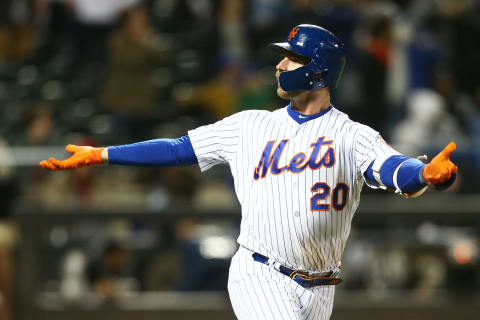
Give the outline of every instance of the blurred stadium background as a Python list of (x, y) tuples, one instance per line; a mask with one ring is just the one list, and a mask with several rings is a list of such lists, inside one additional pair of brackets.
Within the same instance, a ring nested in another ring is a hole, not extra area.
[(201, 176), (198, 168), (139, 169), (114, 166), (55, 173), (43, 171), (36, 163), (49, 156), (65, 157), (65, 144), (114, 145), (161, 137), (179, 137), (191, 129), (247, 108), (275, 109), (286, 104), (275, 97), (274, 67), (279, 58), (266, 50), (266, 44), (283, 39), (294, 25), (305, 23), (319, 24), (333, 31), (347, 44), (348, 60), (341, 87), (334, 92), (334, 104), (357, 120), (375, 127), (394, 147), (410, 156), (433, 155), (450, 141), (456, 141), (459, 147), (453, 158), (460, 168), (456, 184), (445, 193), (430, 191), (420, 199), (407, 200), (395, 195), (365, 189), (344, 256), (344, 283), (338, 287), (332, 320), (353, 319), (478, 319), (480, 308), (480, 263), (479, 259), (480, 193), (480, 0), (148, 0), (0, 0), (0, 320), (69, 319), (234, 319), (225, 289), (230, 256), (235, 252), (240, 216), (228, 167), (215, 168)]

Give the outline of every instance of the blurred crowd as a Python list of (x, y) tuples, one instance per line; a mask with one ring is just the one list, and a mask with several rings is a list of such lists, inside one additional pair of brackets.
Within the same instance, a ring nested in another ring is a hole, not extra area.
[[(1, 0), (0, 8), (0, 220), (11, 214), (12, 204), (40, 208), (138, 208), (156, 210), (174, 207), (215, 208), (233, 208), (237, 206), (228, 170), (214, 170), (200, 177), (198, 168), (140, 169), (113, 167), (52, 174), (38, 168), (36, 153), (24, 153), (27, 165), (16, 166), (15, 147), (35, 147), (62, 146), (69, 143), (96, 145), (115, 145), (156, 138), (179, 137), (191, 129), (245, 109), (275, 109), (287, 104), (276, 97), (274, 72), (278, 57), (267, 50), (266, 44), (283, 40), (294, 25), (305, 23), (320, 25), (332, 31), (346, 43), (347, 64), (341, 85), (332, 95), (334, 105), (352, 118), (375, 128), (398, 150), (412, 157), (427, 154), (431, 157), (452, 140), (459, 145), (454, 157), (461, 169), (454, 192), (473, 193), (480, 191), (477, 181), (480, 174), (480, 66), (476, 61), (480, 54), (480, 0), (145, 0)], [(121, 249), (113, 245), (105, 251), (105, 261), (123, 261)], [(103, 272), (99, 266), (92, 266), (89, 273), (92, 280)], [(98, 284), (100, 290), (109, 290), (104, 285)]]

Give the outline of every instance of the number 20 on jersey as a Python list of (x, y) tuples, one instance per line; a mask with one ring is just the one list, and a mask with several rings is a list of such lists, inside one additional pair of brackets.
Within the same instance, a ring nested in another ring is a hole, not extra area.
[(328, 184), (321, 182), (315, 184), (311, 188), (311, 192), (315, 193), (311, 198), (311, 211), (328, 211), (332, 208), (336, 211), (342, 211), (346, 205), (348, 200), (349, 187), (344, 183), (338, 183), (331, 193), (331, 188)]

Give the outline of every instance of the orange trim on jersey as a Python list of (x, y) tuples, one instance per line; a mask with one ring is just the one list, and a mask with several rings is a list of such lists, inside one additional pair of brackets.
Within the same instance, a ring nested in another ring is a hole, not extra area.
[[(292, 174), (298, 174), (304, 171), (308, 166), (308, 160), (306, 160), (306, 155), (304, 152), (300, 152), (296, 154), (292, 157), (292, 158), (289, 164), (288, 168), (291, 173), (292, 171)], [(292, 163), (295, 158), (299, 155), (300, 155), (303, 154), (304, 158), (301, 162), (305, 161), (302, 166), (298, 167), (299, 166), (294, 166), (298, 169), (302, 168), (301, 169), (301, 170), (297, 172), (293, 172), (291, 169), (292, 167)], [(303, 165), (303, 169), (302, 167)]]
[[(322, 157), (320, 161), (322, 164), (320, 167), (325, 166), (323, 167), (329, 168), (333, 167), (335, 165), (336, 161), (335, 153), (335, 149), (331, 147), (328, 148), (328, 149)], [(331, 161), (333, 156), (333, 163), (331, 164), (326, 164), (325, 158), (327, 157), (328, 155), (328, 161)]]
[[(272, 175), (278, 175), (284, 172), (284, 171), (288, 171), (288, 164), (285, 166), (281, 168), (278, 168), (278, 161), (280, 160), (281, 156), (286, 148), (286, 146), (289, 141), (289, 139), (282, 139), (279, 144), (275, 150), (274, 154), (274, 156), (277, 150), (280, 146), (283, 141), (285, 141), (285, 143), (278, 156), (279, 157), (273, 160), (274, 161), (270, 167), (270, 171)], [(275, 169), (280, 171), (277, 173), (275, 173), (271, 170), (273, 170), (273, 166), (277, 166)]]
[[(272, 175), (278, 175), (286, 171), (290, 171), (294, 174), (299, 174), (305, 170), (308, 166), (312, 170), (317, 170), (323, 167), (330, 168), (336, 164), (335, 148), (331, 146), (334, 142), (333, 140), (324, 141), (325, 136), (323, 136), (318, 138), (316, 142), (310, 144), (310, 148), (314, 148), (311, 152), (310, 156), (307, 160), (307, 154), (303, 152), (296, 153), (284, 166), (278, 169), (278, 164), (286, 148), (287, 143), (291, 140), (287, 139), (282, 139), (276, 146), (277, 140), (271, 140), (267, 142), (262, 152), (257, 165), (254, 169), (254, 180), (262, 179), (265, 178), (270, 171)], [(321, 156), (319, 156), (323, 145), (329, 146), (327, 150), (322, 155), (318, 162), (314, 161)], [(292, 171), (292, 167), (300, 171), (296, 172)], [(303, 157), (302, 161), (297, 161), (302, 158)]]
[[(289, 139), (282, 139), (276, 147), (275, 149), (273, 148), (276, 143), (276, 140), (272, 140), (268, 141), (263, 150), (260, 157), (259, 162), (257, 166), (254, 170), (254, 180), (262, 179), (266, 177), (268, 173), (271, 169), (273, 165), (278, 165), (278, 161), (281, 156), (282, 155), (286, 145), (289, 141)], [(280, 170), (280, 173), (275, 174), (271, 172), (272, 174), (277, 175), (284, 172), (288, 168), (286, 167), (278, 168), (277, 166), (276, 170)], [(283, 146), (278, 156), (276, 156), (278, 149), (283, 143)], [(270, 146), (269, 154), (266, 155), (267, 148)], [(269, 159), (265, 164), (265, 158)]]
[[(264, 176), (263, 174), (261, 175), (259, 171), (260, 171), (260, 168), (264, 162), (263, 160), (265, 152), (269, 144), (272, 143), (272, 148), (274, 144), (275, 146), (276, 140), (271, 140), (267, 142), (262, 152), (261, 153), (260, 159), (259, 159), (257, 167), (255, 167), (254, 172), (254, 180), (262, 179), (266, 176), (268, 172), (268, 167)], [(271, 162), (271, 160), (273, 159), (269, 158), (269, 167)], [(255, 175), (258, 175), (257, 179), (256, 177), (255, 179)]]
[[(313, 149), (309, 159), (308, 160), (309, 166), (312, 170), (316, 170), (322, 167), (321, 165), (317, 168), (313, 168), (311, 164), (317, 164), (315, 161), (318, 156), (319, 156), (322, 144), (323, 145), (329, 145), (333, 144), (334, 140), (330, 140), (324, 141), (325, 137), (326, 136), (322, 136), (318, 138), (316, 142), (310, 144), (310, 148), (311, 147), (315, 148)], [(315, 155), (315, 159), (311, 158)], [(320, 164), (320, 162), (317, 163)], [(318, 152), (317, 150), (318, 147)]]

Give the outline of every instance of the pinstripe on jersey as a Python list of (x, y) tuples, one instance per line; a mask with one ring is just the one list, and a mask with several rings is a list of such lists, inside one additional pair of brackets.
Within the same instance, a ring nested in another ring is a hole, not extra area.
[(240, 112), (215, 123), (188, 132), (201, 169), (205, 171), (217, 163), (227, 162), (234, 178), (236, 194), (242, 207), (242, 217), (240, 234), (238, 241), (241, 246), (271, 258), (292, 269), (314, 272), (336, 270), (340, 267), (341, 258), (349, 232), (353, 215), (359, 204), (361, 189), (365, 181), (363, 175), (371, 161), (398, 153), (387, 145), (376, 131), (349, 119), (345, 113), (333, 108), (321, 116), (303, 123), (296, 122), (288, 113), (285, 107), (272, 112), (257, 110)]
[(328, 320), (332, 311), (335, 286), (321, 286), (305, 289), (289, 278), (278, 272), (272, 267), (251, 260), (252, 251), (241, 247), (232, 259), (229, 274), (228, 288), (233, 308), (238, 319), (245, 320)]

